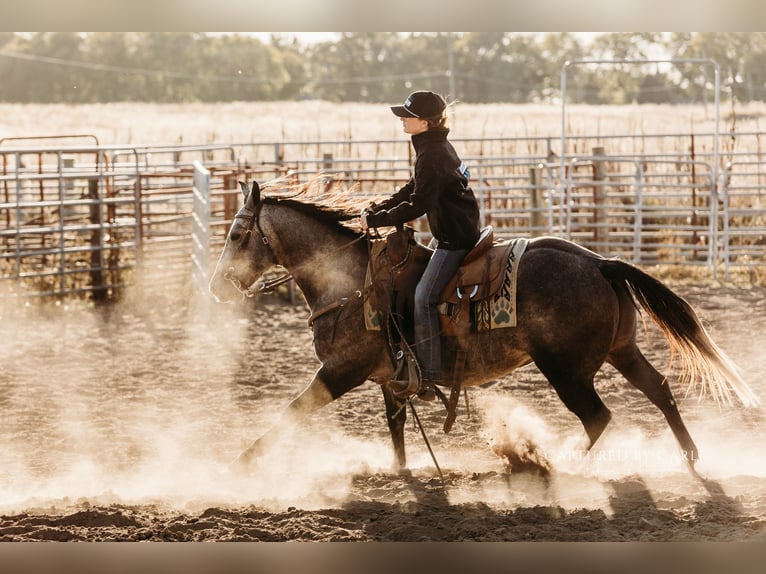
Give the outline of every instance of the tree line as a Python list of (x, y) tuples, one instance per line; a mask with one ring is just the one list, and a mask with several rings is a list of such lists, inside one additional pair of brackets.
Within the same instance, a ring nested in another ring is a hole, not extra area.
[(425, 33), (348, 32), (331, 41), (304, 43), (289, 35), (273, 33), (267, 42), (248, 34), (94, 32), (90, 33), (55, 32), (17, 33), (0, 31), (0, 101), (88, 103), (126, 101), (167, 102), (212, 102), (317, 99), (339, 102), (396, 102), (410, 90), (428, 88), (467, 103), (559, 103), (565, 76), (567, 102), (593, 104), (704, 102), (712, 98), (717, 63), (722, 97), (731, 97), (741, 102), (766, 100), (766, 33), (702, 32), (648, 33), (600, 33), (586, 37), (572, 32), (530, 34), (513, 32)]

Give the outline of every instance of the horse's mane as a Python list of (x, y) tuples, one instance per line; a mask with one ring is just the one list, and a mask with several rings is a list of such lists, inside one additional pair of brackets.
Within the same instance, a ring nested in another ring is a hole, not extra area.
[(360, 235), (362, 230), (359, 226), (358, 217), (362, 209), (380, 198), (360, 194), (358, 184), (345, 188), (329, 176), (324, 176), (320, 174), (303, 183), (297, 182), (288, 176), (270, 180), (261, 185), (261, 199), (266, 203), (288, 206), (339, 229), (343, 234)]

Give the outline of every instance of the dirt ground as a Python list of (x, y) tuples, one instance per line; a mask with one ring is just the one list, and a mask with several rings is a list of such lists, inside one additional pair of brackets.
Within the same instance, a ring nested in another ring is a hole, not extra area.
[[(142, 293), (100, 310), (73, 302), (40, 309), (0, 308), (0, 441), (0, 541), (766, 541), (766, 465), (764, 408), (721, 407), (675, 389), (682, 414), (700, 450), (699, 477), (690, 474), (664, 419), (648, 401), (609, 367), (599, 372), (596, 387), (615, 418), (591, 452), (581, 451), (582, 429), (534, 367), (522, 369), (487, 388), (470, 390), (450, 435), (441, 432), (444, 410), (438, 403), (414, 402), (442, 475), (414, 423), (407, 422), (408, 472), (395, 474), (380, 390), (370, 382), (327, 407), (297, 429), (285, 429), (285, 439), (246, 475), (232, 472), (229, 465), (243, 447), (277, 422), (281, 410), (306, 384), (317, 366), (305, 307), (274, 296), (262, 297), (248, 307), (180, 305), (175, 297)], [(766, 289), (678, 285), (675, 289), (690, 301), (719, 345), (733, 358), (766, 405), (765, 355), (766, 335)], [(647, 324), (641, 348), (659, 370), (672, 375), (673, 363), (661, 335)], [(502, 446), (550, 468), (550, 474), (514, 468), (492, 451)]]

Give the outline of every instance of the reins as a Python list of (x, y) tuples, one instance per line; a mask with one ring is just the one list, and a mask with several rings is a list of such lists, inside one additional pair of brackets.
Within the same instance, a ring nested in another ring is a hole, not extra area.
[[(233, 266), (224, 273), (224, 278), (230, 281), (244, 297), (251, 298), (258, 294), (270, 293), (279, 286), (294, 279), (294, 271), (310, 263), (315, 264), (335, 255), (339, 252), (368, 237), (367, 232), (347, 242), (332, 250), (310, 260), (294, 266), (292, 270), (271, 280), (257, 280), (245, 289), (241, 282), (233, 273)], [(271, 242), (261, 228), (259, 220), (263, 202), (255, 202), (252, 214), (237, 214), (235, 218), (249, 218), (244, 237), (240, 241), (235, 256), (247, 248), (252, 237), (255, 228), (264, 245), (270, 246)], [(356, 289), (351, 296), (345, 296), (313, 312), (308, 319), (308, 325), (313, 328), (314, 322), (320, 317), (337, 309), (343, 309), (350, 301), (363, 300), (366, 291)], [(334, 340), (340, 314), (337, 314), (333, 327), (332, 340)]]
[(444, 476), (442, 471), (439, 465), (434, 452), (429, 441), (424, 428), (412, 402), (410, 398), (407, 399), (407, 404), (409, 404), (411, 411), (419, 429), (429, 453), (443, 483)]
[(342, 297), (334, 302), (327, 305), (312, 313), (308, 320), (308, 326), (312, 327), (316, 319), (336, 309), (343, 308), (351, 300), (362, 299), (364, 293), (360, 290), (356, 290), (351, 298), (349, 297)]
[[(294, 277), (293, 272), (288, 272), (278, 277), (267, 281), (257, 281), (246, 290), (251, 293), (243, 292), (246, 296), (251, 297), (256, 293), (251, 291), (253, 286), (257, 286), (257, 293), (268, 293), (272, 291), (277, 287), (293, 279)], [(309, 320), (309, 327), (313, 323), (313, 319), (333, 309), (344, 306), (351, 298), (362, 298), (362, 291), (356, 290), (352, 297), (342, 297), (337, 301), (315, 312)], [(317, 258), (312, 259), (310, 263), (315, 263), (334, 255), (366, 237), (362, 235), (328, 252)], [(296, 265), (294, 269), (301, 268), (310, 262), (306, 262)], [(269, 244), (267, 239), (264, 235), (264, 243)]]
[[(356, 289), (351, 296), (347, 296), (341, 297), (335, 301), (311, 313), (308, 322), (308, 326), (312, 328), (315, 321), (320, 317), (328, 313), (337, 309), (343, 309), (350, 301), (364, 301), (369, 292), (369, 287), (364, 287), (362, 290)], [(371, 243), (369, 233), (366, 233), (324, 255), (322, 258), (329, 256), (363, 239), (367, 239), (368, 253), (371, 251)], [(340, 314), (339, 312), (334, 319), (331, 341), (334, 341)]]
[[(224, 274), (224, 278), (228, 280), (247, 298), (251, 298), (258, 294), (270, 293), (279, 286), (290, 281), (294, 278), (293, 272), (288, 272), (276, 278), (266, 281), (255, 281), (248, 287), (243, 289), (242, 283), (233, 274), (233, 269), (231, 266)], [(235, 257), (248, 246), (253, 234), (254, 227), (260, 236), (263, 244), (269, 246), (271, 245), (270, 241), (263, 231), (260, 225), (260, 215), (263, 204), (261, 200), (254, 204), (252, 215), (236, 214), (234, 219), (241, 219), (248, 218), (249, 220), (245, 233), (240, 242), (235, 253)], [(363, 234), (316, 259), (311, 259), (312, 264), (329, 257), (367, 237), (367, 234)], [(308, 261), (295, 266), (296, 269), (306, 265)], [(333, 309), (325, 309), (321, 314)], [(334, 309), (341, 305), (335, 304)], [(315, 318), (321, 313), (316, 313)], [(314, 321), (310, 320), (309, 326)]]

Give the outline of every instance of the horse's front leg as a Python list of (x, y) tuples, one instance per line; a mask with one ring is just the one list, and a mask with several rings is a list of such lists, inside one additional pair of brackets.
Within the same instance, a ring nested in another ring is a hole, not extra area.
[(385, 402), (387, 423), (392, 438), (395, 457), (396, 470), (402, 470), (406, 468), (406, 458), (404, 434), (404, 428), (406, 421), (406, 403), (400, 399), (396, 398), (390, 385), (384, 383), (381, 387), (383, 393)]
[(286, 427), (300, 421), (307, 415), (330, 403), (341, 395), (331, 392), (326, 381), (327, 374), (324, 367), (318, 370), (310, 383), (299, 396), (290, 402), (278, 422), (270, 429), (241, 452), (235, 462), (244, 469), (256, 458), (264, 454), (279, 438)]

